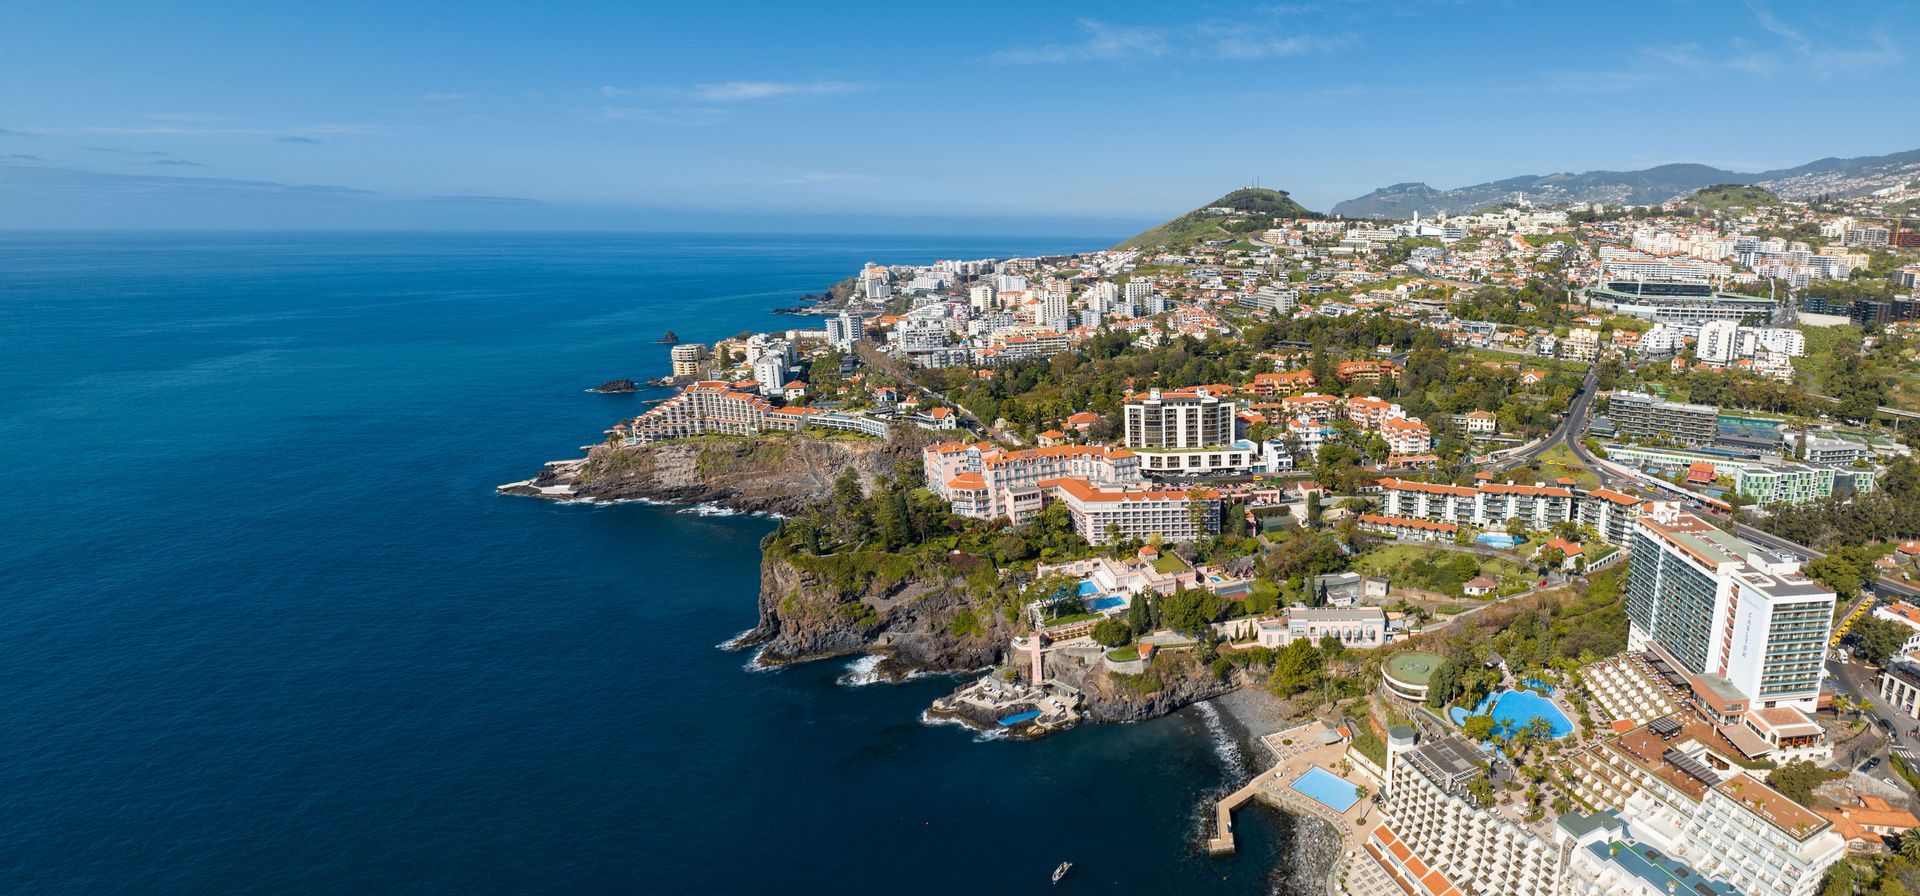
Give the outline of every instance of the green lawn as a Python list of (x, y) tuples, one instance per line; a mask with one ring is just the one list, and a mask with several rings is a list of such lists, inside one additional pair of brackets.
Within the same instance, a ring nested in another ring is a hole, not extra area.
[(1170, 552), (1163, 552), (1153, 561), (1154, 569), (1163, 574), (1175, 574), (1189, 570), (1188, 565), (1180, 558)]
[(1591, 488), (1596, 487), (1600, 484), (1597, 476), (1576, 458), (1571, 450), (1562, 443), (1543, 453), (1534, 461), (1540, 470), (1540, 479), (1550, 484), (1562, 477), (1571, 477), (1580, 487)]
[(1494, 575), (1501, 584), (1496, 593), (1503, 595), (1524, 590), (1534, 578), (1532, 571), (1516, 560), (1490, 557), (1436, 546), (1396, 543), (1377, 548), (1359, 557), (1354, 568), (1363, 574), (1386, 576), (1397, 586), (1411, 587), (1445, 594), (1455, 598), (1464, 598), (1462, 584), (1477, 574)]
[(1067, 625), (1099, 618), (1099, 614), (1093, 613), (1081, 613), (1062, 616), (1046, 620), (1044, 625), (1052, 627)]

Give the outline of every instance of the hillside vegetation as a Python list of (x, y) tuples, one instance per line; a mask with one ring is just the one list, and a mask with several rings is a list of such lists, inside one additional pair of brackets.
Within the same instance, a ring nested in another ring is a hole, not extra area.
[(1753, 209), (1776, 206), (1782, 203), (1781, 198), (1763, 187), (1739, 184), (1719, 184), (1702, 188), (1687, 199), (1684, 204), (1709, 212), (1721, 212), (1739, 209)]
[[(1234, 240), (1272, 228), (1278, 220), (1319, 216), (1296, 203), (1286, 191), (1258, 188), (1244, 188), (1227, 194), (1219, 199), (1124, 241), (1118, 248), (1184, 248), (1209, 240)], [(1242, 214), (1222, 213), (1213, 209), (1230, 209)]]

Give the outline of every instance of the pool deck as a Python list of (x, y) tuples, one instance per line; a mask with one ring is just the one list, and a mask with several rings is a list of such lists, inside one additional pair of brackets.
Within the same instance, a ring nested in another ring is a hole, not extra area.
[[(1332, 825), (1340, 839), (1339, 856), (1355, 848), (1360, 835), (1371, 827), (1364, 822), (1379, 822), (1371, 797), (1364, 796), (1345, 812), (1338, 812), (1292, 788), (1291, 783), (1316, 765), (1336, 774), (1347, 748), (1347, 743), (1321, 744), (1314, 737), (1323, 727), (1318, 721), (1264, 736), (1261, 742), (1278, 758), (1276, 764), (1253, 778), (1247, 785), (1221, 799), (1216, 807), (1216, 835), (1205, 842), (1211, 855), (1232, 854), (1236, 848), (1233, 830), (1233, 813), (1252, 798), (1291, 813), (1316, 817)], [(1377, 793), (1377, 788), (1362, 775), (1355, 773), (1342, 776)]]

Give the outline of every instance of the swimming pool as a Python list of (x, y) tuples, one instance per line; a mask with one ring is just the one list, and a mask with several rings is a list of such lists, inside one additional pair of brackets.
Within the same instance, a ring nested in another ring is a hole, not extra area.
[(1128, 599), (1121, 596), (1105, 596), (1087, 600), (1085, 604), (1089, 612), (1101, 612), (1106, 610), (1123, 608), (1128, 605)]
[(1473, 539), (1477, 542), (1494, 548), (1510, 548), (1521, 543), (1521, 539), (1509, 534), (1488, 532), (1480, 534)]
[(996, 722), (1003, 727), (1012, 727), (1017, 724), (1037, 718), (1041, 715), (1041, 710), (1036, 709), (999, 718)]
[(1357, 786), (1318, 766), (1314, 766), (1290, 783), (1290, 788), (1338, 812), (1344, 813), (1360, 799)]
[(1081, 581), (1078, 586), (1078, 594), (1083, 597), (1091, 596), (1100, 592), (1100, 588), (1094, 583), (1090, 581)]
[(1545, 719), (1551, 727), (1550, 736), (1554, 739), (1564, 738), (1572, 733), (1573, 727), (1566, 715), (1548, 699), (1531, 691), (1509, 690), (1489, 696), (1471, 713), (1457, 707), (1450, 709), (1449, 715), (1456, 724), (1462, 724), (1468, 715), (1491, 715), (1494, 719), (1496, 736), (1507, 740), (1528, 725), (1536, 717)]

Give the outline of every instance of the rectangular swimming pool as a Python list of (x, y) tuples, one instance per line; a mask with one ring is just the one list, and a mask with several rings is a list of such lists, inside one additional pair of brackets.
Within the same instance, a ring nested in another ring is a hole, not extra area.
[(1314, 766), (1288, 785), (1294, 790), (1338, 812), (1344, 813), (1358, 801), (1359, 795), (1357, 786), (1318, 766)]

